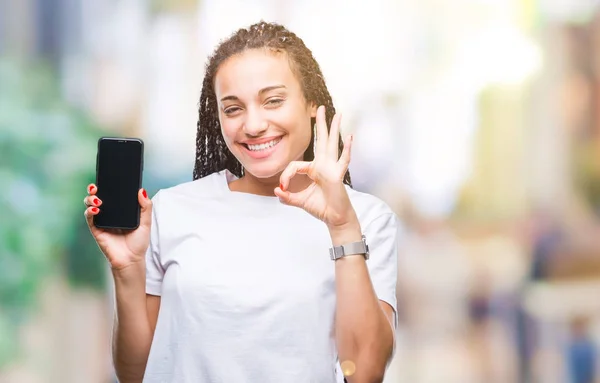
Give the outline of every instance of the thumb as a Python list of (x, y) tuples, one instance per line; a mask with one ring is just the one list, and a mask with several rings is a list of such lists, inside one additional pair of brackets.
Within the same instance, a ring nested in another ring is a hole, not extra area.
[(281, 189), (282, 188), (278, 187), (274, 190), (275, 195), (279, 198), (280, 202), (289, 206), (302, 207), (302, 199), (297, 195), (300, 193), (292, 193), (288, 191), (281, 190)]
[(140, 226), (145, 226), (150, 227), (152, 219), (152, 202), (150, 198), (149, 198), (145, 189), (140, 189), (138, 192), (138, 200), (141, 207)]

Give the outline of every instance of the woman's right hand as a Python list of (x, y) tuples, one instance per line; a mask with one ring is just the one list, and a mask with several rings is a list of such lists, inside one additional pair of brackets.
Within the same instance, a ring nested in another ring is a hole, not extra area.
[(102, 202), (96, 195), (97, 189), (96, 185), (90, 184), (87, 189), (88, 194), (83, 201), (87, 207), (84, 214), (90, 230), (100, 249), (109, 262), (112, 269), (116, 271), (121, 270), (133, 264), (144, 260), (146, 251), (149, 246), (152, 216), (152, 203), (144, 189), (138, 190), (138, 200), (141, 207), (140, 225), (137, 229), (130, 231), (101, 229), (96, 227), (93, 222), (93, 217), (99, 213), (101, 208)]

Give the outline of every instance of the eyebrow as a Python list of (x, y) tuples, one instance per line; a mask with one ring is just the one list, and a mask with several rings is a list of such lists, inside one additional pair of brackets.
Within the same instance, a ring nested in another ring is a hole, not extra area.
[[(267, 92), (278, 89), (286, 89), (286, 85), (272, 85), (274, 86), (269, 86), (262, 89), (257, 93), (260, 95)], [(232, 100), (230, 101), (235, 101), (240, 99), (236, 96), (234, 95), (230, 95), (223, 97), (220, 101), (222, 102)]]

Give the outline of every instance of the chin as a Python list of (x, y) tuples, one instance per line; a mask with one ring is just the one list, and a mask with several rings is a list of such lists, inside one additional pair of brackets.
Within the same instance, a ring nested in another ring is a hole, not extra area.
[(265, 163), (263, 164), (248, 164), (248, 166), (244, 166), (245, 172), (250, 174), (255, 177), (261, 179), (267, 179), (275, 177), (279, 177), (282, 172), (286, 169), (287, 164), (275, 163), (271, 164)]

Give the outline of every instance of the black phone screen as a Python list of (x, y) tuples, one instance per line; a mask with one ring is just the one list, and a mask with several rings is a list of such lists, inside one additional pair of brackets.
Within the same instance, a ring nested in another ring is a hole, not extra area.
[(96, 176), (97, 196), (102, 202), (99, 213), (94, 218), (95, 226), (103, 228), (128, 229), (135, 229), (139, 226), (140, 208), (138, 200), (138, 192), (141, 187), (142, 181), (143, 153), (143, 142), (138, 139), (112, 138), (101, 138), (98, 143), (98, 150)]

